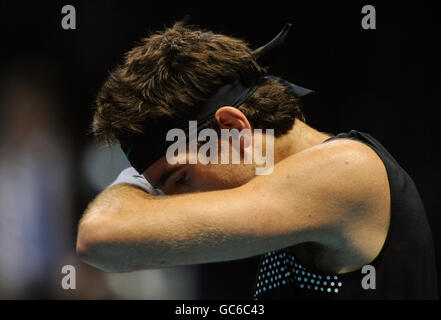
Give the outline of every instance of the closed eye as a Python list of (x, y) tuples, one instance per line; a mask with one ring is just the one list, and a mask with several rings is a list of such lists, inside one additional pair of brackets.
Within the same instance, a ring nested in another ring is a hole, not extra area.
[(154, 187), (157, 189), (162, 189), (169, 183), (171, 178), (179, 171), (184, 167), (181, 166), (174, 166), (173, 168), (169, 169), (167, 169), (165, 173), (164, 173), (159, 181)]
[(167, 186), (171, 184), (176, 185), (182, 184), (186, 182), (188, 177), (188, 175), (184, 169), (182, 169), (175, 172), (170, 176), (167, 178), (164, 185)]
[(187, 179), (187, 173), (185, 172), (183, 172), (180, 177), (176, 180), (173, 182), (176, 184), (184, 183)]

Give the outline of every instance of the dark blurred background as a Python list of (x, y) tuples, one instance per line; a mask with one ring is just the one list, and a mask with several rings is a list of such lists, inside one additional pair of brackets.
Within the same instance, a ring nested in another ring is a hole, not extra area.
[[(315, 95), (304, 100), (304, 108), (309, 124), (322, 131), (337, 133), (355, 129), (370, 133), (384, 144), (416, 182), (426, 207), (436, 245), (438, 268), (441, 279), (441, 187), (438, 109), (441, 105), (440, 30), (439, 13), (431, 3), (420, 1), (407, 4), (402, 2), (352, 1), (349, 5), (338, 2), (298, 1), (282, 2), (240, 2), (173, 3), (157, 1), (1, 1), (0, 9), (0, 298), (120, 299), (182, 299), (250, 298), (258, 260), (254, 258), (232, 262), (113, 275), (105, 274), (79, 262), (74, 252), (77, 223), (88, 202), (115, 178), (120, 169), (128, 166), (118, 149), (98, 146), (88, 131), (93, 111), (94, 96), (110, 69), (120, 62), (124, 54), (141, 38), (188, 16), (191, 24), (245, 39), (255, 48), (264, 44), (280, 31), (286, 21), (294, 23), (286, 48), (271, 72), (316, 91)], [(77, 290), (61, 290), (62, 265), (73, 264), (77, 270)], [(361, 8), (367, 4), (375, 5), (377, 13), (377, 30), (361, 29)], [(70, 4), (76, 8), (77, 30), (63, 30), (61, 7)]]

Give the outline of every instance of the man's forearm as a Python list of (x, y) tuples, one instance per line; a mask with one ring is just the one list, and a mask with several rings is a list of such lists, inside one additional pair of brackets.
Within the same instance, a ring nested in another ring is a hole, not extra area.
[[(145, 269), (153, 269), (174, 266), (233, 260), (248, 257), (265, 252), (288, 241), (286, 234), (274, 239), (273, 231), (268, 235), (256, 233), (255, 226), (250, 226), (249, 218), (259, 216), (259, 210), (264, 209), (259, 200), (253, 200), (253, 195), (247, 194), (248, 201), (244, 202), (245, 196), (240, 190), (229, 190), (182, 195), (166, 196), (152, 196), (133, 186), (120, 185), (110, 188), (101, 193), (89, 206), (80, 222), (77, 244), (77, 251), (83, 261), (106, 272), (124, 272)], [(225, 204), (229, 205), (230, 209), (225, 211)]]

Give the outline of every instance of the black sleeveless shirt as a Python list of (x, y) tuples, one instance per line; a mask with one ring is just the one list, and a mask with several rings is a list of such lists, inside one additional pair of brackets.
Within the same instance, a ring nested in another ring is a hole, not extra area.
[(303, 263), (285, 249), (269, 252), (262, 256), (258, 267), (253, 296), (255, 300), (263, 299), (324, 299), (328, 300), (351, 299), (438, 299), (435, 258), (432, 237), (423, 204), (416, 187), (412, 179), (381, 144), (368, 134), (353, 130), (348, 133), (342, 133), (332, 137), (324, 142), (339, 139), (354, 139), (367, 145), (375, 151), (384, 163), (389, 178), (391, 205), (390, 222), (387, 237), (381, 251), (369, 265), (375, 268), (375, 289), (364, 289), (362, 285), (362, 279), (368, 275), (371, 279), (367, 281), (372, 285), (373, 274), (372, 269), (362, 274), (362, 269), (342, 274), (330, 274), (321, 272)]

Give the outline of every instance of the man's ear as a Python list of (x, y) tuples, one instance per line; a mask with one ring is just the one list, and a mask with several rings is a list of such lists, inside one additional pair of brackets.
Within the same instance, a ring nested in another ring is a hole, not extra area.
[[(228, 129), (226, 130), (236, 129), (240, 132), (245, 129), (247, 129), (251, 132), (252, 128), (247, 118), (241, 111), (236, 108), (228, 106), (223, 106), (216, 111), (215, 118), (221, 130), (222, 129)], [(245, 139), (244, 144), (240, 143), (242, 148), (247, 148), (251, 143), (251, 137), (248, 137), (248, 139)]]
[(215, 117), (218, 124), (221, 129), (237, 129), (240, 131), (244, 129), (251, 129), (251, 125), (246, 117), (241, 111), (236, 108), (228, 106), (223, 106), (216, 111)]

